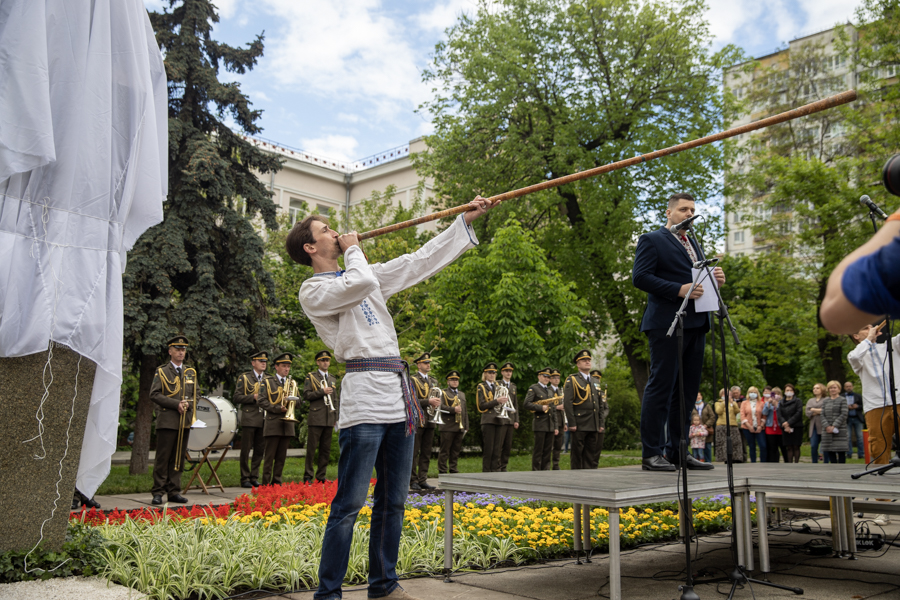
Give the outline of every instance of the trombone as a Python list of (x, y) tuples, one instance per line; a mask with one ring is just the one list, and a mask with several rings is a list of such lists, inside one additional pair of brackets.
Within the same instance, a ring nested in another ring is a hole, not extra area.
[[(179, 405), (187, 400), (186, 393), (186, 388), (190, 383), (192, 386), (192, 395), (190, 411), (191, 413), (191, 422), (189, 427), (193, 427), (196, 422), (196, 403), (197, 399), (196, 378), (196, 369), (188, 367), (183, 370), (182, 396)], [(184, 439), (184, 432), (186, 425), (188, 410), (186, 410), (180, 415), (179, 428), (177, 439), (176, 454), (174, 469), (176, 471), (180, 471), (182, 466), (182, 446)]]

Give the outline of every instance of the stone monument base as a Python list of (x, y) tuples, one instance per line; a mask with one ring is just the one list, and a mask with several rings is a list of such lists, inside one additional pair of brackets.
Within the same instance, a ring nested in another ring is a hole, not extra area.
[(51, 550), (60, 549), (64, 540), (73, 496), (93, 384), (96, 364), (62, 345), (53, 344), (50, 351), (17, 358), (0, 358), (0, 484), (0, 505), (4, 508), (0, 520), (0, 553), (13, 550), (30, 550), (43, 536), (42, 547)]

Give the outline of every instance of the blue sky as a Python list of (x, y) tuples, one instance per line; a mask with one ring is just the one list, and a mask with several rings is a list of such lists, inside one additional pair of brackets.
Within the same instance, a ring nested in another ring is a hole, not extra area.
[[(217, 40), (234, 45), (243, 45), (265, 30), (265, 54), (253, 71), (244, 75), (220, 74), (220, 80), (237, 80), (256, 108), (262, 109), (263, 137), (330, 158), (355, 160), (401, 145), (432, 130), (427, 116), (415, 113), (416, 107), (429, 97), (429, 90), (420, 79), (436, 44), (461, 13), (474, 11), (476, 0), (217, 0), (221, 21), (214, 32)], [(791, 39), (826, 29), (851, 19), (859, 0), (708, 0), (708, 15), (715, 48), (733, 42), (755, 57), (769, 53)], [(159, 9), (163, 0), (144, 0), (149, 10)]]

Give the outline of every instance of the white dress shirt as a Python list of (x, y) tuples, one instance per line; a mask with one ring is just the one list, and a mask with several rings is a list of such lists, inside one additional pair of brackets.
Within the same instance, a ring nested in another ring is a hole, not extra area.
[[(467, 225), (461, 214), (451, 226), (416, 251), (384, 263), (369, 265), (359, 246), (351, 246), (344, 254), (346, 270), (340, 277), (334, 273), (315, 275), (300, 286), (299, 299), (305, 313), (326, 345), (334, 349), (335, 359), (340, 363), (351, 359), (401, 356), (393, 319), (386, 306), (387, 298), (434, 275), (478, 242), (472, 227)], [(336, 428), (345, 428), (364, 423), (393, 423), (406, 421), (406, 411), (398, 375), (388, 372), (366, 371), (345, 374), (342, 384), (341, 410)]]
[[(847, 357), (850, 364), (855, 373), (860, 376), (862, 386), (863, 412), (891, 405), (890, 399), (887, 356), (885, 343), (875, 344), (866, 339), (849, 352)], [(892, 339), (895, 384), (900, 384), (900, 353), (898, 353), (898, 344), (900, 344), (900, 334)]]

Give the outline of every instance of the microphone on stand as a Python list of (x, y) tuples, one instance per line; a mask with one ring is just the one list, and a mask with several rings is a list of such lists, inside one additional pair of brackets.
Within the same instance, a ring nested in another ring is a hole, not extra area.
[(692, 222), (696, 219), (700, 217), (700, 215), (695, 215), (688, 218), (677, 224), (673, 225), (669, 227), (669, 231), (674, 234), (682, 231), (691, 227)]
[(698, 269), (704, 268), (706, 267), (715, 265), (719, 260), (719, 258), (712, 258), (696, 261), (693, 264), (693, 268)]
[(873, 213), (881, 219), (886, 220), (888, 217), (869, 197), (868, 195), (862, 195), (859, 200), (860, 204), (866, 207)]

